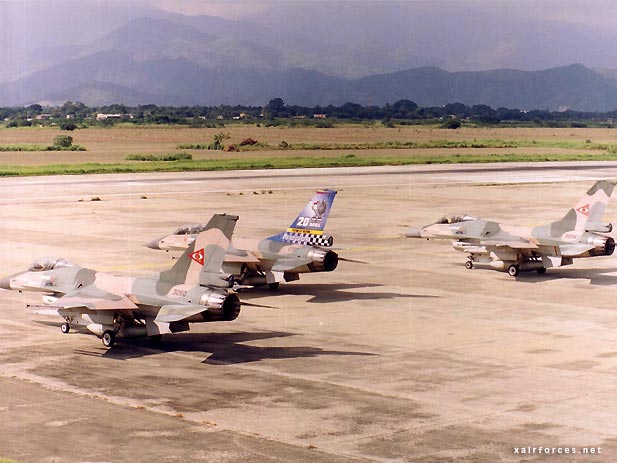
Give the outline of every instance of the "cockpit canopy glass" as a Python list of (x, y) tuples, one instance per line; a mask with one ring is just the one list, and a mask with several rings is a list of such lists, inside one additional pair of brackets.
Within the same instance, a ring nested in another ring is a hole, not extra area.
[(49, 257), (45, 257), (36, 261), (29, 267), (28, 271), (44, 271), (62, 267), (69, 267), (74, 265), (62, 258)]
[(188, 224), (182, 226), (175, 230), (173, 234), (176, 235), (187, 235), (196, 234), (200, 233), (205, 230), (205, 225), (195, 224)]
[(466, 215), (447, 215), (443, 217), (436, 222), (436, 224), (452, 224), (464, 222), (469, 221), (478, 220), (478, 218), (477, 217), (469, 216), (465, 214)]

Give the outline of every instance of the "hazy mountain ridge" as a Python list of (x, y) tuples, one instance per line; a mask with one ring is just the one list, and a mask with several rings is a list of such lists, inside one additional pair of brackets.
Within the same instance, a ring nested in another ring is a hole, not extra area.
[[(55, 44), (47, 47), (7, 49), (0, 56), (0, 106), (23, 105), (39, 102), (81, 101), (93, 105), (112, 103), (149, 103), (175, 105), (194, 104), (214, 105), (223, 104), (264, 105), (270, 98), (281, 97), (289, 104), (312, 106), (353, 102), (365, 105), (381, 105), (408, 98), (424, 106), (437, 106), (455, 102), (526, 109), (556, 109), (564, 107), (580, 110), (609, 110), (617, 108), (617, 71), (603, 68), (596, 72), (582, 65), (561, 66), (541, 71), (525, 71), (510, 69), (452, 72), (435, 67), (417, 65), (429, 59), (418, 50), (429, 49), (428, 19), (431, 11), (421, 11), (414, 18), (422, 27), (405, 29), (396, 25), (404, 23), (402, 14), (392, 26), (401, 42), (386, 49), (378, 28), (364, 31), (349, 29), (353, 41), (331, 40), (307, 29), (297, 31), (285, 24), (276, 29), (246, 21), (237, 21), (209, 16), (190, 16), (158, 10), (137, 1), (133, 9), (111, 1), (105, 9), (98, 6), (92, 11), (82, 4), (73, 2), (80, 21), (73, 38), (65, 31), (59, 31), (32, 11), (19, 11), (24, 22), (31, 12), (34, 45)], [(508, 46), (476, 38), (460, 38), (476, 45), (466, 59), (473, 60), (508, 51), (512, 56), (520, 56), (522, 44), (514, 40), (511, 26), (503, 33), (512, 39)], [(449, 47), (437, 61), (453, 59), (464, 47)], [(440, 21), (452, 27), (459, 23), (449, 12)], [(3, 33), (17, 41), (17, 26)], [(42, 15), (53, 11), (41, 1)], [(47, 42), (36, 34), (50, 34)], [(495, 34), (499, 28), (494, 24), (491, 29)], [(4, 9), (13, 5), (0, 2)], [(329, 38), (342, 38), (334, 32)], [(2, 83), (10, 74), (13, 80)]]
[(490, 71), (450, 73), (437, 68), (426, 67), (350, 80), (300, 68), (283, 71), (223, 69), (212, 70), (199, 65), (184, 57), (139, 61), (123, 53), (115, 51), (103, 51), (92, 55), (85, 56), (34, 74), (28, 78), (0, 87), (0, 100), (3, 105), (26, 105), (35, 102), (61, 103), (68, 100), (94, 105), (113, 103), (183, 105), (215, 105), (224, 104), (265, 105), (271, 98), (282, 97), (286, 103), (310, 106), (334, 104), (339, 105), (350, 102), (366, 105), (381, 105), (403, 99), (409, 99), (423, 106), (439, 106), (454, 102), (460, 102), (468, 105), (481, 104), (497, 107), (556, 110), (562, 107), (588, 111), (617, 109), (617, 81), (606, 78), (581, 65), (573, 65), (541, 71), (498, 70)]

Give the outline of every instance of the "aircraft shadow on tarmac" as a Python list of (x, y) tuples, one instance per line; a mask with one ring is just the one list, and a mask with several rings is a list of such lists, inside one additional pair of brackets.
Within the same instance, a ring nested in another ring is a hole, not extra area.
[(517, 276), (515, 280), (526, 283), (538, 283), (543, 281), (577, 279), (578, 280), (588, 280), (590, 285), (601, 286), (606, 286), (617, 285), (617, 273), (612, 269), (586, 269), (564, 268), (559, 268), (552, 271), (549, 269), (544, 275), (539, 275), (535, 272), (526, 273), (522, 273)]
[[(578, 280), (589, 280), (590, 285), (605, 286), (617, 285), (617, 269), (594, 269), (572, 268), (557, 268), (549, 269), (545, 274), (539, 275), (535, 271), (529, 272), (522, 272), (516, 278), (516, 282), (527, 283), (538, 283), (547, 281), (575, 279)], [(477, 271), (487, 271), (498, 272), (498, 270), (490, 269), (477, 269)], [(511, 278), (507, 275), (504, 276)]]
[(277, 359), (310, 358), (324, 356), (373, 356), (377, 354), (365, 352), (328, 350), (309, 346), (264, 347), (241, 344), (245, 342), (293, 336), (296, 335), (292, 333), (271, 331), (228, 333), (178, 333), (164, 336), (162, 340), (155, 344), (144, 338), (125, 339), (119, 339), (117, 345), (110, 349), (96, 347), (91, 350), (78, 349), (73, 352), (80, 355), (100, 357), (115, 360), (125, 360), (172, 352), (188, 352), (211, 353), (202, 363), (216, 365), (225, 365), (257, 362), (267, 359)]
[(308, 296), (312, 296), (306, 302), (316, 303), (344, 302), (357, 300), (362, 301), (370, 300), (404, 298), (437, 298), (441, 296), (407, 294), (395, 292), (373, 292), (349, 291), (364, 288), (373, 288), (382, 287), (385, 285), (370, 283), (347, 284), (329, 283), (323, 284), (290, 284), (282, 286), (277, 292), (261, 288), (240, 292), (240, 299), (249, 302), (264, 297), (271, 297), (277, 294), (285, 295)]

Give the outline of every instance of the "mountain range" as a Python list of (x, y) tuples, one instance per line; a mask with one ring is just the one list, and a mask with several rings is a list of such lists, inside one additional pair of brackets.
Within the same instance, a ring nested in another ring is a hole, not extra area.
[[(455, 102), (525, 109), (557, 109), (561, 107), (587, 111), (605, 111), (617, 108), (617, 73), (610, 69), (593, 70), (578, 63), (539, 71), (506, 69), (449, 72), (434, 66), (411, 66), (421, 61), (413, 53), (403, 56), (400, 50), (387, 50), (378, 46), (359, 47), (268, 27), (260, 24), (208, 16), (190, 16), (149, 8), (143, 4), (128, 10), (113, 3), (114, 7), (85, 16), (72, 35), (45, 28), (48, 40), (32, 40), (30, 47), (7, 48), (0, 55), (0, 106), (20, 106), (34, 103), (61, 104), (66, 101), (79, 101), (94, 106), (114, 103), (172, 105), (217, 105), (221, 104), (264, 105), (272, 98), (281, 97), (286, 103), (307, 106), (341, 105), (347, 102), (379, 106), (407, 98), (423, 106), (438, 106)], [(32, 16), (30, 27), (41, 27)], [(8, 8), (13, 4), (0, 1), (0, 7)]]

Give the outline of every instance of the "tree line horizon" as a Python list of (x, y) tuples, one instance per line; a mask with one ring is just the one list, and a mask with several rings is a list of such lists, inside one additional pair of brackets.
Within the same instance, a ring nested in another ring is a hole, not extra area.
[[(0, 107), (0, 120), (5, 120), (5, 127), (19, 127), (37, 125), (56, 125), (69, 130), (91, 126), (108, 126), (120, 122), (139, 124), (174, 124), (207, 127), (221, 127), (228, 121), (277, 125), (283, 120), (290, 120), (297, 125), (332, 126), (332, 120), (355, 122), (380, 121), (388, 127), (396, 123), (403, 125), (429, 124), (451, 119), (484, 125), (491, 125), (525, 123), (535, 125), (566, 125), (570, 127), (586, 127), (588, 123), (612, 126), (613, 120), (617, 121), (617, 109), (606, 112), (594, 112), (570, 110), (528, 110), (500, 107), (495, 109), (485, 104), (468, 105), (456, 102), (440, 106), (421, 106), (408, 99), (401, 99), (392, 104), (387, 103), (382, 106), (366, 106), (349, 102), (342, 105), (314, 106), (287, 105), (282, 98), (273, 98), (264, 106), (227, 105), (209, 106), (198, 105), (190, 106), (170, 106), (147, 104), (134, 106), (119, 104), (88, 106), (82, 103), (68, 101), (58, 106), (45, 106), (37, 104), (21, 107)], [(113, 116), (108, 118), (96, 118), (100, 114)]]

